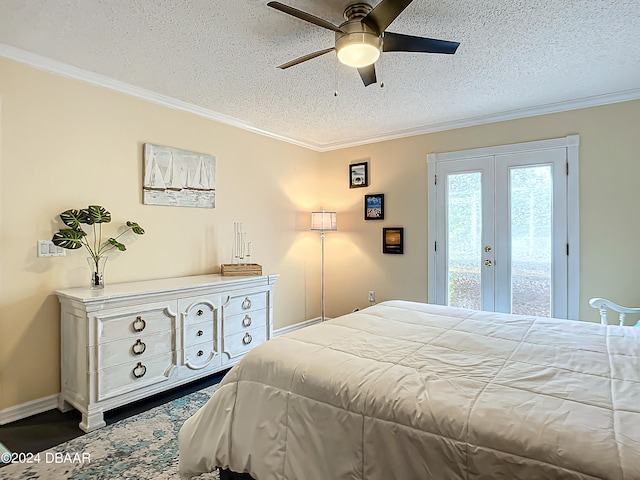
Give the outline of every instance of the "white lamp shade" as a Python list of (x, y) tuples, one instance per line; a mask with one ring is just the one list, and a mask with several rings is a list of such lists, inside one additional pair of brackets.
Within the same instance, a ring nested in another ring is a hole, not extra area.
[(374, 63), (379, 59), (381, 43), (379, 37), (367, 32), (358, 32), (344, 35), (336, 40), (336, 49), (338, 58), (343, 64), (357, 68), (365, 67)]
[(330, 231), (337, 231), (337, 216), (336, 212), (330, 212), (323, 211), (319, 212), (311, 212), (311, 230)]

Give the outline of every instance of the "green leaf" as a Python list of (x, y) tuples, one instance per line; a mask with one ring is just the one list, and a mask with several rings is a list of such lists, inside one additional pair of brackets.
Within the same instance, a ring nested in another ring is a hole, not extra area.
[(77, 230), (81, 230), (80, 223), (85, 223), (83, 220), (83, 216), (82, 211), (73, 209), (69, 209), (61, 213), (60, 216), (64, 224), (73, 229)]
[(52, 242), (57, 246), (68, 249), (80, 249), (83, 245), (81, 240), (87, 234), (81, 230), (71, 229), (60, 229), (52, 238)]
[(109, 238), (108, 241), (108, 243), (115, 247), (120, 251), (124, 251), (126, 250), (126, 246), (123, 244), (119, 242), (114, 238)]
[(141, 227), (135, 222), (131, 221), (127, 221), (126, 224), (129, 228), (130, 227), (135, 234), (141, 235), (145, 233), (144, 229)]
[(91, 225), (94, 223), (89, 214), (88, 210), (86, 209), (82, 209), (78, 211), (78, 217), (80, 222), (84, 224)]
[(86, 212), (89, 222), (85, 222), (89, 224), (102, 223), (107, 223), (111, 222), (111, 214), (104, 207), (96, 205), (91, 205), (86, 209), (81, 212)]

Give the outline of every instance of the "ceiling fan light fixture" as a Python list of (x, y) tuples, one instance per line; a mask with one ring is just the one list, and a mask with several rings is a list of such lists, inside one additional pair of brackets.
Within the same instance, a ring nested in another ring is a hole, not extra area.
[(335, 51), (340, 62), (348, 66), (356, 68), (365, 87), (377, 82), (375, 64), (382, 52), (406, 52), (454, 54), (460, 43), (456, 42), (389, 32), (385, 31), (413, 0), (377, 0), (375, 7), (363, 2), (349, 4), (344, 11), (345, 22), (337, 25), (308, 13), (275, 1), (268, 1), (267, 6), (304, 21), (335, 32), (335, 47), (324, 49), (298, 58), (277, 67), (283, 70), (331, 52)]
[(351, 67), (360, 68), (371, 65), (377, 61), (380, 55), (381, 49), (381, 41), (380, 37), (374, 34), (366, 32), (347, 33), (336, 40), (336, 48), (338, 59), (344, 64)]

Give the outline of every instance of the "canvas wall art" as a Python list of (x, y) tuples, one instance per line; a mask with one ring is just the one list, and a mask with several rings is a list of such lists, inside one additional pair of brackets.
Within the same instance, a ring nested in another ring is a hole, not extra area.
[(143, 203), (150, 205), (178, 206), (185, 207), (215, 208), (216, 158), (210, 155), (151, 144), (144, 144), (144, 164)]

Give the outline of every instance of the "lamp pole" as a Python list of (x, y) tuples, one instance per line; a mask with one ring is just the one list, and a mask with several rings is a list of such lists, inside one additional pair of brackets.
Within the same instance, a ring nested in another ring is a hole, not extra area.
[(321, 235), (320, 233), (321, 241), (321, 321), (324, 322), (325, 320), (325, 286), (324, 253), (325, 231), (321, 229)]

